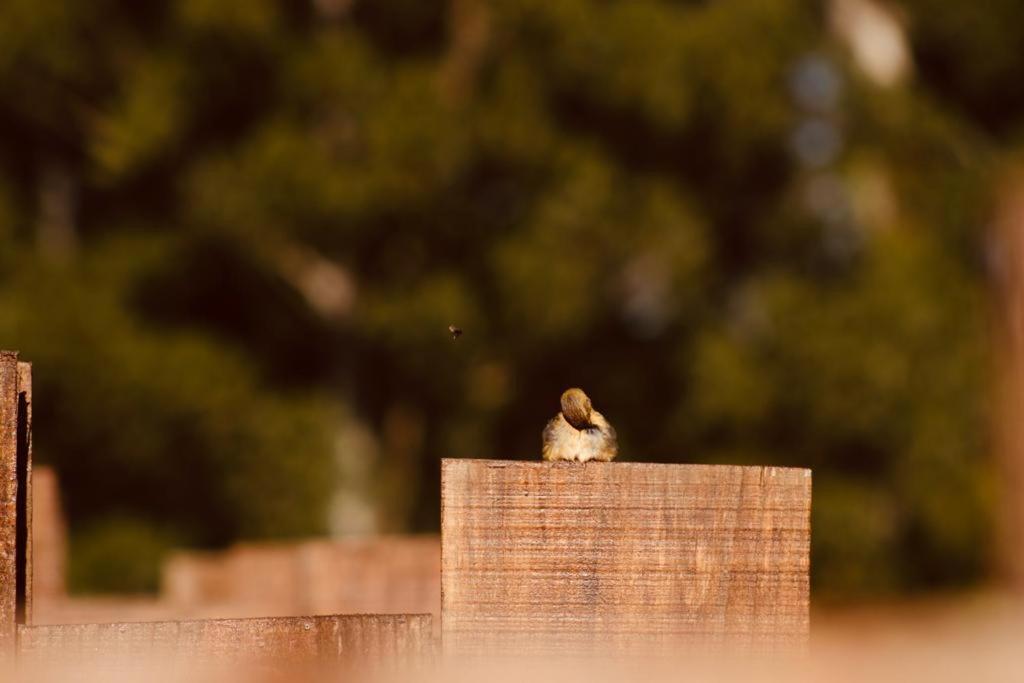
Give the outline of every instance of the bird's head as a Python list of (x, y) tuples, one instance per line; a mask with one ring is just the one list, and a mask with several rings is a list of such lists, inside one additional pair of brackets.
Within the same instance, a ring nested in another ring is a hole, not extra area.
[(591, 419), (592, 406), (591, 401), (584, 391), (578, 388), (572, 388), (565, 391), (561, 397), (561, 410), (566, 421), (576, 429), (582, 430), (592, 426)]

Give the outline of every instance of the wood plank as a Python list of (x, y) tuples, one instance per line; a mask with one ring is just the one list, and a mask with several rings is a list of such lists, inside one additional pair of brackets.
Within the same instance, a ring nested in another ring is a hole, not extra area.
[(809, 563), (811, 472), (805, 469), (628, 463), (558, 463), (444, 459), (442, 466), (442, 632), (445, 653), (521, 653), (599, 648), (603, 651), (658, 649), (685, 644), (734, 646), (761, 650), (806, 643), (808, 633)]
[(12, 655), (16, 636), (17, 608), (17, 482), (18, 362), (16, 352), (0, 351), (0, 665)]
[(436, 535), (424, 536), (386, 536), (276, 543), (244, 543), (220, 552), (181, 551), (173, 554), (163, 567), (162, 597), (183, 615), (224, 617), (283, 616), (300, 614), (425, 613), (440, 614), (440, 538)]
[(999, 255), (998, 268), (993, 269), (994, 324), (990, 336), (994, 353), (992, 383), (994, 395), (993, 450), (1000, 491), (996, 508), (997, 569), (1003, 584), (1024, 599), (1024, 496), (1020, 495), (1024, 488), (1024, 421), (1021, 417), (1024, 406), (1024, 165), (1017, 163), (1005, 169), (999, 183), (992, 231), (990, 235), (992, 253)]
[(360, 670), (412, 665), (432, 655), (431, 615), (332, 615), (327, 616), (151, 622), (110, 624), (87, 624), (19, 627), (19, 667), (31, 672), (72, 665), (76, 671), (87, 670), (92, 674), (111, 671), (142, 670), (158, 664), (162, 670), (185, 671), (205, 670), (209, 667), (232, 671), (237, 675), (271, 665), (293, 671), (298, 667), (330, 667), (331, 671)]
[[(31, 604), (28, 624), (51, 623), (67, 623), (61, 619), (47, 621), (47, 617), (52, 617), (57, 606), (67, 601), (67, 595), (65, 575), (66, 569), (67, 535), (60, 502), (59, 484), (56, 473), (51, 467), (34, 465), (31, 474), (31, 518), (30, 525), (31, 570), (30, 574)], [(124, 621), (119, 615), (116, 619), (87, 619), (83, 621)]]

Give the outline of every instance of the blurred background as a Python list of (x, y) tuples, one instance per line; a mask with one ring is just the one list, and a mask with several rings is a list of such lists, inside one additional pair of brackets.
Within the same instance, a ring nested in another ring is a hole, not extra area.
[(583, 386), (618, 429), (623, 460), (788, 465), (814, 468), (813, 596), (820, 603), (912, 596), (991, 584), (1011, 575), (1012, 488), (1016, 416), (998, 421), (998, 378), (1012, 376), (1014, 251), (998, 228), (1024, 222), (1024, 182), (1016, 165), (1024, 140), (1024, 7), (1017, 1), (861, 0), (182, 0), (63, 2), (4, 0), (0, 10), (0, 342), (35, 363), (35, 458), (55, 469), (71, 542), (67, 579), (77, 593), (154, 591), (171, 548), (220, 549), (241, 541), (437, 532), (440, 457), (539, 458), (539, 433), (566, 386)]

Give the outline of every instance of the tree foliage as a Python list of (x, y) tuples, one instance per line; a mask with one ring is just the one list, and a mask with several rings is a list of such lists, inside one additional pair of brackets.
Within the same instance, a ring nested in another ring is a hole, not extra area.
[[(1013, 91), (1024, 67), (1008, 20), (990, 20), (983, 10), (918, 0), (904, 2), (918, 77), (886, 88), (860, 74), (816, 3), (551, 0), (420, 2), (409, 0), (178, 0), (45, 3), (5, 0), (0, 18), (0, 335), (36, 362), (39, 459), (56, 464), (82, 556), (129, 553), (141, 519), (157, 540), (200, 545), (337, 530), (338, 492), (370, 500), (379, 529), (436, 529), (439, 457), (537, 457), (539, 432), (565, 386), (583, 385), (618, 428), (626, 460), (793, 464), (815, 468), (814, 573), (820, 594), (855, 595), (960, 583), (980, 577), (986, 565), (991, 494), (985, 423), (985, 296), (980, 248), (993, 135), (1010, 136), (1020, 112), (994, 106), (991, 93)], [(362, 466), (349, 463), (352, 433), (369, 434)], [(84, 567), (77, 584), (110, 589), (97, 575)], [(986, 32), (979, 36), (956, 26), (962, 11)], [(147, 586), (145, 571), (127, 574), (123, 587)], [(446, 335), (449, 323), (466, 330), (457, 342)]]

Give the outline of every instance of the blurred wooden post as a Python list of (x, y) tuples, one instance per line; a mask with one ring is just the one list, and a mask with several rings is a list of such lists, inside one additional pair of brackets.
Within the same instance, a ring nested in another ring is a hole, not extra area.
[(767, 651), (806, 645), (808, 626), (811, 472), (805, 469), (626, 463), (555, 463), (444, 459), (442, 466), (442, 634), (445, 653), (508, 654), (599, 650), (605, 652), (673, 649), (681, 644)]
[(29, 583), (31, 603), (28, 607), (26, 624), (47, 623), (47, 615), (67, 599), (65, 574), (67, 547), (66, 529), (60, 502), (59, 484), (56, 473), (50, 466), (33, 466), (31, 473), (30, 538)]
[(1012, 589), (1024, 597), (1024, 168), (1015, 168), (1006, 175), (996, 210), (995, 232), (992, 238), (991, 267), (997, 305), (993, 374), (996, 394), (995, 421), (993, 428), (997, 465), (1000, 475), (1000, 562), (1003, 575)]
[(17, 513), (18, 465), (18, 362), (16, 352), (0, 351), (0, 666), (11, 659), (16, 641), (17, 605), (17, 532), (19, 520)]

